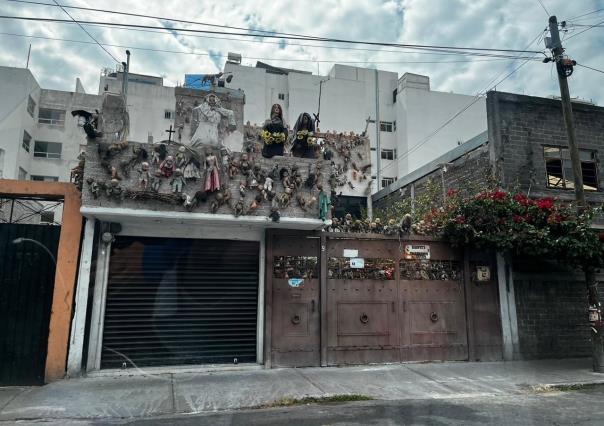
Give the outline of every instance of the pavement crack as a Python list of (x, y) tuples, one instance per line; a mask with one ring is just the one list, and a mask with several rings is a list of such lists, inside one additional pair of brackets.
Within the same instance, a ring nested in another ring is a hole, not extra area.
[(176, 400), (175, 396), (174, 379), (174, 373), (170, 374), (170, 381), (171, 387), (170, 385), (171, 390), (172, 410), (173, 413), (177, 413)]
[(2, 413), (6, 407), (8, 407), (18, 396), (22, 395), (27, 392), (31, 391), (31, 389), (30, 388), (27, 388), (23, 389), (10, 398), (9, 399), (9, 400), (0, 407), (0, 413)]
[(307, 381), (314, 387), (318, 389), (321, 393), (326, 394), (326, 392), (325, 390), (321, 388), (321, 386), (316, 383), (308, 377), (301, 372), (300, 370), (296, 369), (295, 370), (296, 372)]

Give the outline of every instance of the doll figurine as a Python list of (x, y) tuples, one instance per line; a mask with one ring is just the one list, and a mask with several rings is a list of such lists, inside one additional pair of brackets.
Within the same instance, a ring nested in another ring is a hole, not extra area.
[(246, 187), (247, 187), (245, 179), (240, 181), (239, 190), (240, 194), (242, 198), (244, 198), (246, 193)]
[(273, 187), (273, 179), (269, 176), (267, 176), (264, 182), (264, 189), (269, 192), (272, 191)]
[(139, 171), (139, 184), (141, 188), (141, 189), (146, 190), (148, 188), (151, 176), (150, 177), (149, 167), (149, 163), (147, 162), (142, 162), (141, 164), (141, 168)]
[(182, 172), (180, 168), (176, 168), (174, 172), (174, 176), (170, 183), (172, 188), (172, 192), (175, 193), (181, 193), (183, 188), (186, 184)]
[(171, 156), (167, 156), (162, 162), (159, 167), (160, 167), (161, 174), (165, 177), (171, 177), (174, 172), (176, 168), (176, 165), (173, 157)]
[(238, 160), (234, 159), (230, 161), (228, 173), (230, 179), (234, 179), (235, 176), (239, 173), (240, 163)]
[(242, 199), (239, 199), (235, 205), (234, 209), (235, 211), (235, 216), (237, 217), (243, 214), (245, 208)]
[(206, 172), (204, 190), (207, 192), (212, 192), (216, 191), (220, 189), (220, 185), (219, 172), (217, 162), (217, 157), (207, 148), (205, 161), (206, 167)]
[(178, 148), (178, 153), (177, 153), (175, 158), (176, 164), (176, 166), (182, 170), (186, 165), (187, 163), (186, 149), (183, 145)]
[(199, 161), (195, 158), (191, 157), (184, 168), (183, 175), (185, 179), (192, 179), (196, 180), (201, 178), (200, 169), (200, 165)]
[(259, 193), (252, 201), (249, 208), (249, 211), (255, 211), (262, 202), (262, 197)]
[(278, 223), (280, 220), (280, 213), (277, 207), (272, 207), (269, 216), (272, 220), (274, 222)]

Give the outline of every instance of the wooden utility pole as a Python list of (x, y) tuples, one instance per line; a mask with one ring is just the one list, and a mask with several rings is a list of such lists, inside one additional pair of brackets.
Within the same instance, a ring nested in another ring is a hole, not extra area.
[[(563, 56), (563, 49), (559, 34), (558, 24), (556, 16), (550, 16), (549, 21), (549, 27), (551, 39), (551, 48), (557, 72), (560, 89), (562, 109), (566, 127), (571, 161), (574, 178), (574, 185), (575, 197), (579, 213), (583, 212), (587, 208), (585, 197), (579, 149), (577, 142), (571, 102), (567, 77), (571, 74), (566, 71), (571, 70), (574, 63)], [(592, 328), (592, 349), (593, 369), (597, 372), (604, 372), (604, 329), (600, 320)], [(600, 305), (594, 268), (588, 266), (584, 268), (587, 287), (589, 308), (600, 310)]]

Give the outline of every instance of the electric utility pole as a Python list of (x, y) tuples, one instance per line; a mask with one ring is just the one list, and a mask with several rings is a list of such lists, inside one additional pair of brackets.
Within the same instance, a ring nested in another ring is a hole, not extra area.
[[(563, 114), (566, 127), (571, 161), (574, 178), (574, 185), (575, 197), (579, 213), (583, 212), (587, 208), (584, 191), (581, 164), (577, 142), (568, 82), (567, 78), (571, 75), (576, 62), (563, 56), (564, 49), (560, 40), (557, 17), (552, 15), (549, 19), (549, 27), (551, 39), (548, 47), (552, 50), (553, 56), (552, 60), (555, 61), (560, 89)], [(597, 321), (591, 321), (592, 337), (592, 349), (593, 369), (597, 372), (604, 372), (604, 329), (602, 325), (600, 306), (595, 275), (593, 267), (584, 267), (588, 294), (588, 301), (590, 313)], [(549, 62), (548, 58), (543, 62)]]

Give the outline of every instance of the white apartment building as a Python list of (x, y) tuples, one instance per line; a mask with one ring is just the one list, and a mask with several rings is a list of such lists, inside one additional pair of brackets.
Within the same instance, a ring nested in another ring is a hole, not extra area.
[[(334, 65), (327, 75), (321, 76), (307, 72), (276, 67), (260, 62), (253, 66), (246, 66), (231, 60), (225, 64), (224, 73), (233, 77), (224, 87), (241, 90), (245, 93), (244, 120), (260, 126), (268, 116), (272, 104), (281, 103), (287, 123), (292, 127), (301, 112), (318, 113), (320, 92), (320, 130), (367, 132), (371, 142), (373, 193), (441, 155), (487, 129), (485, 100), (480, 99), (455, 119), (434, 134), (451, 117), (473, 101), (475, 97), (431, 90), (429, 77), (407, 73), (399, 77), (398, 73), (344, 65)], [(29, 70), (16, 68), (0, 67), (0, 89), (5, 96), (0, 104), (0, 171), (5, 178), (38, 179), (68, 181), (71, 168), (76, 165), (81, 146), (86, 141), (84, 133), (70, 113), (74, 109), (93, 110), (100, 107), (104, 92), (118, 93), (122, 91), (123, 72), (105, 70), (101, 73), (98, 95), (85, 94), (78, 81), (74, 92), (41, 89)], [(163, 78), (130, 73), (128, 77), (127, 100), (130, 117), (130, 140), (142, 142), (157, 142), (168, 138), (167, 130), (174, 125), (175, 89), (164, 85)], [(358, 195), (346, 189), (344, 195)]]
[(325, 77), (306, 72), (276, 67), (260, 62), (254, 67), (242, 65), (236, 61), (226, 61), (224, 73), (233, 77), (230, 83), (225, 83), (226, 87), (244, 90), (245, 96), (244, 117), (252, 123), (261, 124), (268, 116), (272, 104), (277, 103), (283, 105), (284, 115), (291, 126), (301, 112), (317, 113), (319, 104), (319, 91), (321, 91), (320, 118), (320, 130), (334, 130), (339, 132), (354, 131), (360, 133), (366, 129), (371, 140), (372, 154), (372, 173), (375, 178), (373, 193), (418, 168), (487, 129), (486, 108), (484, 99), (480, 99), (436, 134), (431, 134), (451, 117), (474, 100), (472, 96), (430, 90), (430, 77), (407, 73), (399, 77), (397, 73), (344, 65), (335, 65)]

